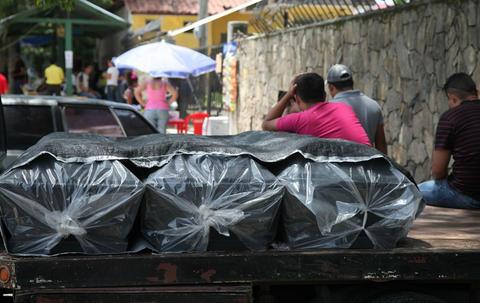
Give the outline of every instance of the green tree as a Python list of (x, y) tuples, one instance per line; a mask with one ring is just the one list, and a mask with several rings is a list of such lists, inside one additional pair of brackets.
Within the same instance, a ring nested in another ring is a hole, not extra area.
[[(65, 11), (69, 11), (73, 9), (75, 5), (75, 0), (0, 0), (0, 19), (5, 17), (25, 10), (32, 9), (36, 7), (47, 8), (58, 6)], [(98, 5), (105, 7), (111, 6), (114, 0), (94, 0), (90, 1)]]
[[(33, 0), (33, 2), (34, 2), (36, 6), (45, 7), (49, 8), (47, 7), (59, 6), (63, 9), (67, 11), (71, 10), (74, 8), (75, 4), (75, 0)], [(98, 5), (105, 6), (106, 6), (112, 5), (113, 0), (98, 0), (94, 1), (90, 1)], [(32, 0), (31, 0), (27, 2), (31, 2)]]

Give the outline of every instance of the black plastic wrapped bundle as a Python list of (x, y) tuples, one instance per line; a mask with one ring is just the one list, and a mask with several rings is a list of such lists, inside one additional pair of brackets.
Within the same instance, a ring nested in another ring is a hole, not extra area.
[(298, 161), (287, 168), (280, 174), (279, 178), (285, 186), (288, 192), (285, 196), (283, 214), (283, 221), (288, 245), (292, 249), (344, 248), (356, 247), (367, 248), (393, 248), (399, 240), (407, 234), (422, 203), (421, 195), (416, 186), (403, 174), (389, 163), (381, 159), (362, 162), (339, 163), (327, 162)]
[[(246, 248), (255, 251), (266, 250), (275, 238), (278, 212), (284, 189), (273, 175), (247, 156), (229, 157), (214, 155), (179, 155), (172, 158), (170, 162), (149, 177), (146, 182), (147, 188), (144, 211), (142, 215), (142, 231), (147, 240), (160, 252), (204, 252), (218, 236), (240, 241)], [(212, 229), (219, 234), (215, 236), (211, 234)], [(232, 242), (232, 246), (239, 247)]]
[(62, 163), (50, 157), (40, 157), (25, 165), (10, 170), (0, 177), (0, 207), (2, 215), (2, 232), (6, 247), (10, 253), (22, 255), (43, 255), (67, 253), (79, 253), (94, 254), (127, 252), (129, 237), (142, 200), (144, 185), (118, 161), (105, 161), (89, 163)]

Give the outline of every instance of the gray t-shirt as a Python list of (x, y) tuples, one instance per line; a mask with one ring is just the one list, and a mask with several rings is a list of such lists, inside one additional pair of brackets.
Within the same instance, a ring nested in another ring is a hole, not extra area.
[(365, 95), (358, 90), (351, 90), (338, 93), (330, 102), (341, 102), (350, 105), (356, 114), (359, 121), (362, 125), (366, 132), (369, 138), (371, 143), (374, 144), (377, 130), (378, 126), (384, 123), (383, 116), (381, 109), (378, 103), (374, 100)]

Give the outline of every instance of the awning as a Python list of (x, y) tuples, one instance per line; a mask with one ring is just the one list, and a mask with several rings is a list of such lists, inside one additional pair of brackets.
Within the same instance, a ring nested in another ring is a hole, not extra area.
[(51, 9), (35, 9), (18, 13), (0, 20), (0, 32), (7, 31), (7, 35), (14, 36), (18, 36), (28, 34), (37, 34), (42, 26), (50, 24), (64, 24), (69, 21), (81, 34), (99, 38), (107, 36), (112, 34), (112, 32), (128, 28), (130, 24), (122, 18), (86, 0), (75, 0), (75, 7), (69, 14), (58, 7)]
[(120, 17), (86, 0), (74, 0), (75, 4), (74, 9), (67, 13), (58, 6), (50, 9), (35, 9), (18, 13), (0, 20), (0, 35), (5, 33), (9, 36), (24, 38), (36, 34), (45, 34), (45, 26), (49, 27), (53, 24), (63, 26), (65, 39), (66, 75), (67, 94), (71, 96), (73, 89), (72, 85), (73, 49), (73, 33), (86, 37), (102, 38), (111, 35), (117, 31), (128, 28), (130, 24)]

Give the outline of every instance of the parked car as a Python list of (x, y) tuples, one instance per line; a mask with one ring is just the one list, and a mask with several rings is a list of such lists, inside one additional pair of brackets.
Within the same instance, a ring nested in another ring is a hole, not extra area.
[(80, 99), (71, 97), (34, 96), (12, 95), (3, 95), (1, 99), (5, 120), (6, 142), (7, 154), (0, 164), (0, 171), (4, 169), (25, 150), (36, 143), (42, 137), (53, 132), (90, 133), (113, 137), (136, 136), (157, 133), (156, 128), (151, 124), (136, 110), (132, 106), (120, 103), (90, 99)]

